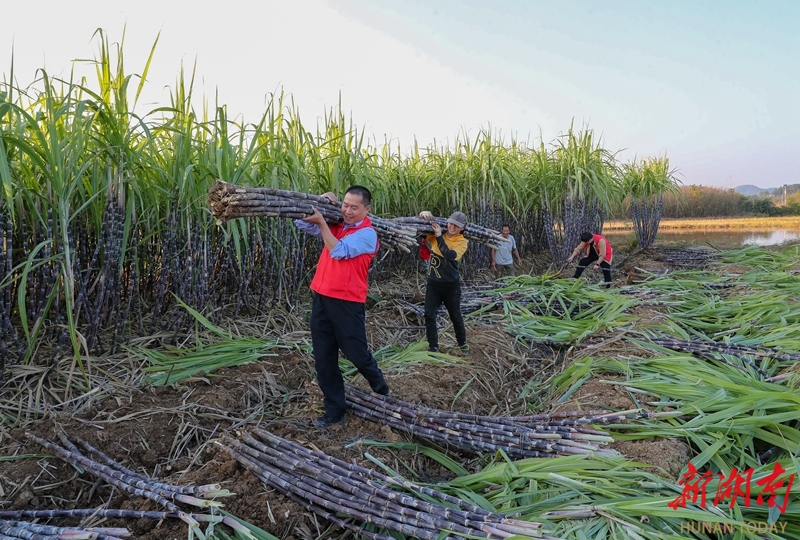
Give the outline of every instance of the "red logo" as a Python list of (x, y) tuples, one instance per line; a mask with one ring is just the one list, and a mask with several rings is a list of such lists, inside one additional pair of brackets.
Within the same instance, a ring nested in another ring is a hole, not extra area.
[[(752, 500), (750, 496), (751, 492), (751, 482), (755, 469), (751, 468), (740, 472), (734, 467), (728, 476), (717, 472), (718, 481), (717, 488), (712, 505), (717, 506), (729, 500), (729, 509), (733, 507), (741, 496), (745, 507), (750, 507)], [(711, 471), (707, 471), (701, 474), (693, 464), (689, 461), (688, 470), (677, 483), (683, 487), (681, 494), (668, 504), (670, 508), (676, 510), (680, 507), (686, 507), (687, 501), (695, 504), (699, 502), (700, 508), (706, 508), (706, 487), (713, 478)], [(777, 503), (778, 491), (784, 488), (785, 481), (779, 478), (786, 472), (780, 464), (776, 462), (772, 472), (763, 478), (756, 480), (755, 484), (762, 488), (755, 501), (757, 505), (762, 505), (766, 501), (769, 508), (777, 507), (780, 512), (784, 513), (787, 507), (794, 476), (789, 476), (781, 505)]]

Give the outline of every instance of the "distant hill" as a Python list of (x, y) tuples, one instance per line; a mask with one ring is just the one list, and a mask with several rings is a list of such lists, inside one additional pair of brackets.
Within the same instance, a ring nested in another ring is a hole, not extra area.
[(753, 185), (742, 185), (734, 188), (735, 192), (742, 194), (746, 196), (758, 195), (762, 194), (765, 195), (769, 195), (774, 188), (761, 188), (757, 186)]

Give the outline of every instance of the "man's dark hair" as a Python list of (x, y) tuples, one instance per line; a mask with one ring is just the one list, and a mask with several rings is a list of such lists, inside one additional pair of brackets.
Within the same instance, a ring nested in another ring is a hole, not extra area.
[(589, 242), (593, 240), (593, 234), (590, 232), (585, 232), (581, 234), (580, 239), (583, 242)]
[(506, 224), (503, 224), (501, 228), (501, 232), (503, 228), (509, 228), (510, 230), (510, 226)]
[(351, 193), (359, 195), (362, 197), (362, 202), (365, 206), (369, 206), (371, 203), (371, 193), (369, 189), (363, 186), (359, 185), (353, 185), (346, 190), (345, 194)]

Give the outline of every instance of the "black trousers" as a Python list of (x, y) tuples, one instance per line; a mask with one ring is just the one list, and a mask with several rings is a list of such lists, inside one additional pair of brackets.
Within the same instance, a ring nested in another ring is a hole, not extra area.
[(344, 355), (361, 373), (374, 391), (384, 390), (387, 384), (382, 373), (368, 348), (365, 323), (365, 307), (363, 303), (341, 300), (314, 293), (313, 297), (311, 319), (311, 333), (318, 384), (324, 396), (325, 415), (338, 419), (346, 412), (344, 381), (338, 362), (338, 353), (340, 349)]
[[(585, 268), (589, 266), (593, 262), (598, 261), (598, 254), (590, 247), (588, 256), (579, 260), (578, 266), (575, 272), (574, 278), (579, 278), (583, 272)], [(599, 264), (603, 272), (604, 280), (607, 284), (612, 281), (611, 272), (611, 267), (609, 263), (605, 261)]]
[(430, 348), (438, 348), (438, 331), (436, 325), (436, 315), (440, 305), (444, 303), (453, 325), (458, 345), (466, 344), (466, 333), (463, 318), (460, 310), (461, 290), (460, 280), (448, 283), (429, 281), (426, 286), (425, 307), (426, 336)]

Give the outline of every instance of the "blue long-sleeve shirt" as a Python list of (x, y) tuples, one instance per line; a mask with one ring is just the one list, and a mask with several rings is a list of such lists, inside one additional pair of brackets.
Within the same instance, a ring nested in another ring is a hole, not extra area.
[[(341, 238), (330, 253), (331, 258), (336, 259), (348, 259), (356, 257), (363, 254), (370, 254), (376, 251), (378, 244), (377, 234), (373, 228), (367, 227)], [(322, 235), (319, 226), (298, 219), (294, 222), (300, 230), (306, 233), (321, 239)], [(363, 220), (352, 225), (344, 225), (344, 229), (360, 226)]]

